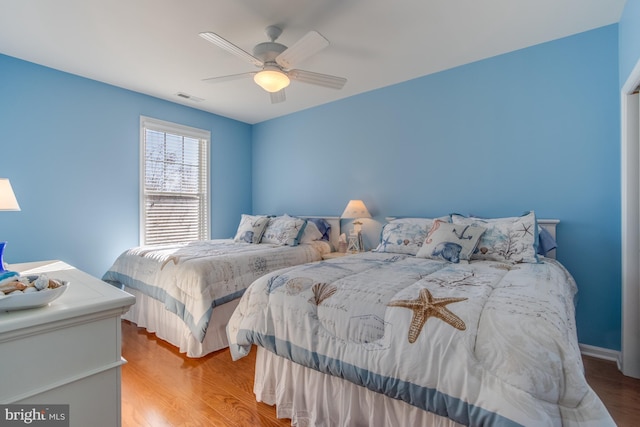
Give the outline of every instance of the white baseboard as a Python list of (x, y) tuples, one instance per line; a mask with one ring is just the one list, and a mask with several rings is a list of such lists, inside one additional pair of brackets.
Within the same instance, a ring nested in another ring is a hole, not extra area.
[(579, 344), (581, 354), (605, 360), (613, 361), (617, 363), (619, 369), (620, 367), (620, 352), (614, 350), (583, 344)]

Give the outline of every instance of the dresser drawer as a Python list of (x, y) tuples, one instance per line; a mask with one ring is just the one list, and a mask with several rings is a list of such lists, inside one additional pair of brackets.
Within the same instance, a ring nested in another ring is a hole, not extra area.
[(12, 403), (60, 386), (112, 368), (121, 364), (120, 345), (120, 318), (115, 316), (107, 318), (73, 324), (50, 325), (50, 329), (12, 338), (0, 342), (0, 352), (2, 359), (0, 366), (0, 377), (5, 385), (0, 390), (0, 403)]

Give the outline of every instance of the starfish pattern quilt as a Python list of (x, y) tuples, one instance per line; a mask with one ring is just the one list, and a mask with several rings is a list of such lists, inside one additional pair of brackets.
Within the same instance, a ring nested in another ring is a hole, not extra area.
[(577, 290), (573, 277), (559, 262), (543, 257), (540, 263), (510, 264), (484, 260), (457, 264), (400, 254), (368, 252), (284, 269), (265, 275), (252, 284), (242, 298), (227, 327), (232, 358), (236, 360), (247, 355), (254, 344), (298, 364), (345, 380), (465, 425), (490, 426), (615, 426), (602, 402), (586, 382), (576, 333), (574, 300)]

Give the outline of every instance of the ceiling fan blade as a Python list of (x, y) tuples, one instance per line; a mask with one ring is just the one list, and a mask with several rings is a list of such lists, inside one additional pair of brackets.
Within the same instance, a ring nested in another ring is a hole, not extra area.
[(253, 64), (258, 67), (261, 67), (265, 64), (260, 60), (237, 46), (216, 34), (212, 32), (203, 32), (198, 34), (204, 39), (224, 49), (242, 59), (248, 62)]
[(305, 83), (336, 89), (341, 89), (347, 81), (347, 79), (341, 77), (295, 69), (288, 71), (287, 75), (293, 80)]
[(224, 82), (241, 79), (251, 77), (258, 73), (256, 72), (245, 72), (247, 73), (243, 73), (231, 75), (216, 77), (209, 78), (203, 79), (203, 81), (213, 83), (219, 83)]
[(286, 100), (285, 91), (284, 89), (279, 90), (281, 91), (275, 92), (271, 92), (270, 95), (271, 103), (274, 104), (278, 103), (283, 102)]
[(276, 59), (277, 64), (286, 69), (288, 69), (317, 53), (329, 45), (329, 41), (316, 31), (310, 31), (293, 45), (277, 56)]

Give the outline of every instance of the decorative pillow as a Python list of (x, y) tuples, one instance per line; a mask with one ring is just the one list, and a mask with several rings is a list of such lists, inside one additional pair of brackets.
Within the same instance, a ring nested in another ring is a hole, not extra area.
[[(373, 252), (383, 252), (416, 255), (423, 243), (429, 230), (433, 224), (434, 219), (426, 218), (402, 218), (392, 220), (383, 227), (381, 235), (381, 242)], [(441, 217), (440, 220), (447, 221), (447, 217)]]
[(470, 225), (454, 224), (439, 220), (435, 220), (425, 239), (424, 243), (416, 255), (416, 257), (435, 259), (440, 259), (454, 263), (458, 263), (462, 260), (469, 260), (479, 241), (485, 230), (484, 227)]
[(270, 218), (267, 226), (261, 240), (262, 243), (268, 243), (282, 245), (297, 246), (305, 228), (307, 221), (302, 219), (289, 216), (285, 214), (285, 215)]
[(471, 259), (488, 260), (515, 263), (537, 263), (538, 228), (534, 211), (519, 217), (513, 217), (489, 219), (466, 217), (456, 214), (451, 215), (452, 222), (455, 224), (481, 226), (486, 228)]
[(322, 233), (322, 240), (330, 241), (330, 237), (331, 225), (325, 219), (321, 218), (307, 218), (307, 224), (311, 223), (310, 222), (315, 224), (320, 233)]
[(537, 254), (544, 256), (550, 251), (557, 248), (557, 243), (555, 239), (550, 232), (546, 229), (542, 227), (538, 227), (539, 238), (538, 241), (538, 247)]
[(240, 223), (238, 227), (237, 232), (233, 240), (237, 242), (259, 243), (269, 222), (269, 218), (266, 216), (257, 216), (242, 214)]
[(307, 243), (318, 240), (321, 240), (323, 237), (322, 233), (318, 229), (315, 223), (308, 219), (305, 227), (304, 231), (300, 239), (300, 243)]

